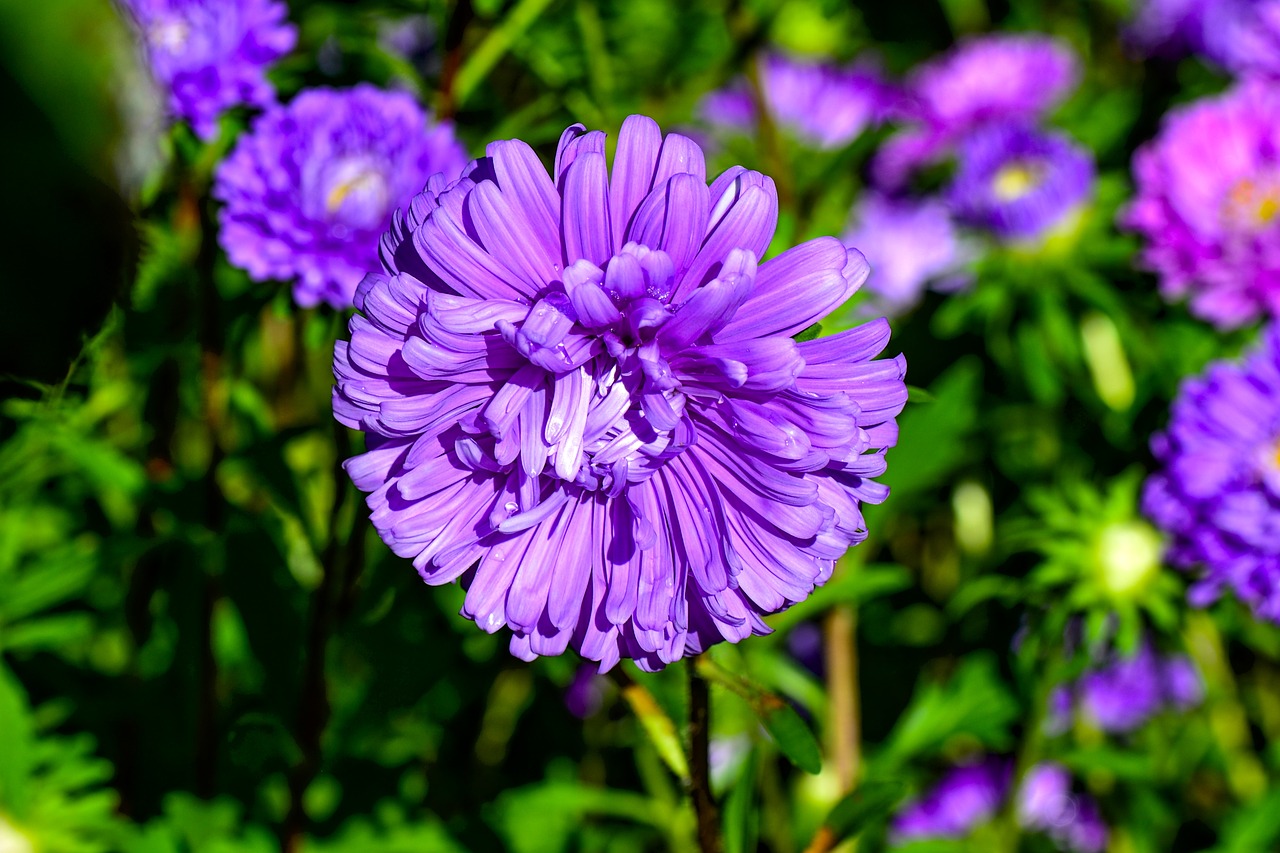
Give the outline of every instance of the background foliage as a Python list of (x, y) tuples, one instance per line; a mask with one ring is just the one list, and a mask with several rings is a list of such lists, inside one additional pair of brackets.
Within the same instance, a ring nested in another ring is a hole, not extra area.
[[(113, 9), (101, 0), (53, 0), (0, 5), (0, 90), (7, 199), (0, 227), (8, 283), (0, 346), (5, 378), (0, 453), (0, 851), (510, 850), (516, 852), (690, 850), (694, 819), (666, 763), (680, 763), (678, 745), (645, 729), (685, 715), (681, 668), (641, 679), (660, 710), (632, 714), (625, 681), (595, 681), (584, 720), (568, 711), (565, 691), (585, 681), (570, 656), (524, 664), (459, 616), (459, 589), (429, 590), (367, 530), (361, 503), (337, 465), (360, 439), (333, 425), (328, 409), (332, 344), (345, 319), (329, 309), (298, 310), (283, 287), (254, 285), (217, 252), (206, 190), (211, 171), (247, 118), (233, 113), (212, 146), (164, 126)], [(349, 3), (293, 0), (301, 45), (272, 75), (284, 97), (307, 85), (371, 82), (407, 88), (455, 122), (473, 154), (489, 139), (519, 136), (547, 153), (567, 123), (614, 129), (629, 112), (647, 112), (668, 128), (692, 124), (697, 98), (743, 71), (766, 44), (843, 59), (872, 52), (899, 74), (971, 31), (1035, 29), (1065, 37), (1084, 57), (1088, 78), (1054, 119), (1096, 153), (1101, 182), (1076, 244), (1064, 252), (988, 251), (969, 292), (929, 298), (895, 327), (894, 350), (907, 353), (915, 392), (890, 462), (891, 501), (868, 515), (872, 537), (813, 599), (772, 620), (777, 634), (715, 651), (704, 666), (713, 683), (715, 772), (728, 850), (802, 851), (841, 793), (833, 755), (854, 735), (863, 795), (837, 816), (868, 851), (884, 849), (886, 812), (958, 760), (982, 751), (1064, 762), (1100, 802), (1116, 851), (1261, 851), (1280, 843), (1280, 636), (1227, 600), (1204, 612), (1187, 608), (1184, 578), (1167, 570), (1137, 597), (1109, 588), (1099, 532), (1136, 518), (1136, 487), (1150, 464), (1146, 446), (1181, 378), (1242, 345), (1162, 303), (1112, 219), (1128, 191), (1128, 159), (1170, 105), (1222, 87), (1223, 81), (1198, 63), (1138, 63), (1120, 47), (1124, 0), (915, 0), (893, 3), (822, 0), (497, 0)], [(1041, 727), (1051, 689), (1082, 671), (1089, 647), (1135, 647), (1143, 639), (1192, 657), (1207, 686), (1203, 705), (1116, 737), (1082, 724), (1049, 738)], [(874, 138), (818, 155), (742, 141), (720, 155), (775, 175), (785, 204), (777, 246), (844, 230)], [(856, 645), (837, 654), (858, 661), (860, 709), (831, 702), (829, 674), (794, 651), (833, 612), (856, 622)], [(1001, 814), (985, 836), (918, 846), (920, 850), (1052, 849)], [(387, 49), (387, 28), (408, 20), (423, 42), (407, 56)]]

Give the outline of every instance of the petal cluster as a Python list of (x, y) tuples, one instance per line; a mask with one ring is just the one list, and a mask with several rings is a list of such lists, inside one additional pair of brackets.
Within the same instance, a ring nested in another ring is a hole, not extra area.
[(413, 98), (405, 93), (387, 92), (366, 84), (347, 90), (319, 88), (304, 91), (286, 106), (276, 106), (260, 116), (217, 171), (213, 193), (222, 203), (220, 241), (232, 262), (246, 270), (255, 280), (291, 280), (296, 302), (309, 307), (323, 301), (339, 309), (351, 307), (357, 286), (367, 271), (377, 266), (377, 244), (397, 207), (406, 204), (436, 172), (456, 180), (468, 160), (448, 122), (432, 122)]
[(1096, 802), (1087, 794), (1072, 794), (1072, 777), (1065, 766), (1050, 762), (1044, 762), (1029, 769), (1020, 785), (1016, 805), (1019, 824), (1027, 829), (1043, 832), (1052, 840), (1059, 850), (1075, 853), (1102, 853), (1107, 849), (1110, 833), (1099, 812)]
[(1280, 325), (1268, 329), (1258, 350), (1239, 363), (1219, 362), (1210, 366), (1203, 375), (1185, 382), (1174, 405), (1167, 430), (1153, 439), (1151, 448), (1162, 468), (1148, 480), (1144, 495), (1144, 511), (1171, 537), (1166, 556), (1173, 564), (1203, 573), (1192, 594), (1197, 604), (1210, 601), (1226, 590), (1234, 593), (1262, 619), (1280, 623)]
[(1001, 758), (988, 758), (981, 762), (953, 768), (926, 794), (908, 805), (894, 817), (890, 832), (891, 843), (895, 846), (928, 839), (957, 839), (965, 837), (975, 828), (995, 816), (1007, 796), (1012, 781), (1013, 769), (1011, 762)]
[(1137, 195), (1120, 219), (1123, 224), (1144, 238), (1143, 262), (1159, 275), (1162, 292), (1170, 299), (1188, 298), (1191, 312), (1222, 328), (1239, 327), (1266, 315), (1280, 316), (1280, 91), (1268, 83), (1245, 83), (1223, 95), (1196, 102), (1167, 114), (1158, 137), (1139, 150), (1132, 163)]
[(1203, 686), (1198, 672), (1189, 658), (1181, 655), (1161, 656), (1148, 644), (1144, 644), (1131, 656), (1118, 656), (1087, 672), (1074, 684), (1060, 689), (1055, 695), (1049, 725), (1050, 731), (1062, 731), (1068, 727), (1073, 707), (1100, 730), (1112, 733), (1126, 733), (1138, 729), (1159, 713), (1167, 709), (1183, 710), (1199, 704), (1203, 697)]
[(383, 236), (383, 273), (369, 275), (358, 289), (350, 339), (336, 346), (334, 410), (339, 421), (368, 433), (368, 452), (347, 463), (383, 539), (434, 585), (459, 580), (467, 590), (463, 613), (488, 632), (510, 629), (512, 652), (526, 659), (574, 648), (606, 669), (625, 656), (652, 670), (723, 640), (736, 641), (768, 630), (761, 617), (802, 599), (829, 577), (837, 558), (866, 535), (860, 505), (886, 497), (872, 478), (882, 472), (906, 395), (903, 359), (872, 361), (888, 342), (889, 328), (882, 320), (827, 338), (798, 342), (793, 338), (845, 301), (868, 274), (865, 260), (831, 237), (810, 241), (761, 264), (776, 227), (777, 199), (771, 179), (736, 166), (707, 183), (703, 153), (693, 142), (636, 115), (623, 124), (611, 169), (606, 159), (604, 134), (573, 126), (562, 136), (551, 176), (525, 143), (498, 141), (451, 186), (435, 178)]
[(216, 134), (216, 120), (223, 111), (238, 105), (263, 107), (275, 101), (275, 91), (265, 77), (266, 68), (295, 47), (297, 29), (287, 21), (287, 6), (278, 0), (121, 0), (140, 32), (153, 75), (168, 92), (170, 111), (179, 118), (189, 121), (198, 135), (207, 140)]

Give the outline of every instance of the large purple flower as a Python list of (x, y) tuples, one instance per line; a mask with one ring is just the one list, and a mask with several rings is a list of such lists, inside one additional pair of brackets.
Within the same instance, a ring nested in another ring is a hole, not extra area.
[(339, 309), (351, 307), (357, 285), (367, 270), (376, 267), (378, 238), (389, 226), (393, 210), (411, 200), (433, 174), (441, 173), (449, 180), (457, 179), (468, 159), (449, 122), (432, 123), (409, 94), (382, 91), (367, 84), (348, 90), (316, 89), (304, 91), (287, 106), (273, 108), (259, 117), (218, 170), (213, 194), (226, 204), (221, 213), (221, 243), (233, 263), (245, 269), (256, 280), (292, 280), (295, 301), (306, 307), (325, 301)]
[(895, 846), (926, 839), (961, 838), (996, 814), (1008, 793), (1013, 769), (1009, 761), (998, 758), (989, 758), (979, 763), (953, 768), (925, 795), (909, 804), (895, 816), (890, 829), (891, 844)]
[(1168, 429), (1153, 439), (1151, 448), (1162, 467), (1146, 484), (1143, 510), (1171, 536), (1166, 557), (1177, 566), (1203, 570), (1202, 580), (1192, 589), (1193, 601), (1203, 605), (1225, 590), (1233, 591), (1261, 618), (1280, 623), (1280, 326), (1273, 325), (1264, 335), (1259, 349), (1240, 363), (1219, 362), (1210, 366), (1203, 375), (1185, 382), (1174, 404)]
[(1080, 74), (1078, 58), (1066, 44), (1041, 34), (995, 34), (963, 41), (948, 53), (919, 67), (908, 80), (906, 96), (908, 124), (884, 144), (872, 168), (878, 183), (889, 188), (901, 186), (916, 168), (937, 161), (953, 151), (956, 143), (975, 129), (991, 123), (1030, 123), (1061, 102), (1077, 85)]
[(1247, 324), (1266, 314), (1280, 317), (1280, 92), (1274, 86), (1258, 82), (1241, 86), (1224, 95), (1194, 103), (1167, 115), (1159, 136), (1136, 153), (1133, 168), (1138, 195), (1121, 217), (1122, 224), (1141, 233), (1146, 242), (1142, 261), (1160, 276), (1162, 292), (1169, 298), (1190, 297), (1190, 311), (1224, 329)]
[[(778, 54), (767, 54), (760, 63), (760, 86), (763, 99), (771, 119), (806, 143), (824, 149), (841, 147), (851, 142), (868, 129), (880, 123), (899, 102), (900, 95), (875, 69), (864, 65), (841, 67), (817, 61), (797, 59)], [(702, 119), (714, 127), (740, 133), (754, 132), (758, 121), (756, 99), (748, 82), (740, 78), (727, 88), (707, 95), (699, 107)]]
[(276, 94), (265, 76), (266, 68), (295, 46), (297, 29), (287, 22), (287, 6), (278, 0), (120, 0), (141, 33), (153, 75), (168, 92), (170, 111), (176, 116), (190, 122), (197, 135), (207, 140), (215, 136), (217, 117), (228, 108), (242, 104), (263, 107), (273, 102)]
[(460, 580), (467, 590), (463, 613), (488, 632), (510, 627), (512, 652), (526, 659), (574, 648), (606, 669), (625, 656), (652, 670), (716, 643), (768, 631), (761, 617), (801, 600), (829, 577), (836, 559), (866, 535), (859, 504), (883, 500), (887, 490), (870, 479), (885, 470), (884, 449), (896, 442), (895, 416), (906, 401), (903, 359), (871, 361), (889, 340), (882, 320), (830, 337), (798, 343), (793, 338), (846, 300), (868, 274), (865, 260), (832, 237), (810, 241), (760, 265), (775, 230), (778, 203), (771, 179), (736, 166), (707, 185), (703, 154), (691, 141), (634, 115), (622, 127), (611, 172), (605, 163), (605, 134), (573, 126), (563, 133), (551, 178), (527, 144), (495, 141), (458, 183), (434, 179), (383, 239), (384, 274), (369, 274), (358, 290), (350, 340), (335, 347), (335, 416), (368, 434), (369, 452), (348, 462), (348, 472), (369, 497), (373, 523), (396, 554), (410, 558), (431, 585)]
[(907, 312), (921, 300), (928, 285), (933, 282), (941, 290), (953, 290), (970, 280), (964, 269), (972, 259), (972, 253), (961, 239), (947, 205), (939, 199), (895, 199), (871, 192), (861, 200), (853, 212), (853, 225), (845, 238), (845, 244), (864, 247), (871, 270), (866, 289), (872, 296), (870, 302), (876, 309), (892, 316)]
[(1088, 201), (1093, 191), (1094, 166), (1090, 154), (1063, 135), (1036, 130), (1019, 124), (1001, 124), (984, 127), (965, 139), (958, 156), (958, 168), (949, 192), (950, 201), (961, 219), (1008, 239), (1025, 240), (1042, 237)]

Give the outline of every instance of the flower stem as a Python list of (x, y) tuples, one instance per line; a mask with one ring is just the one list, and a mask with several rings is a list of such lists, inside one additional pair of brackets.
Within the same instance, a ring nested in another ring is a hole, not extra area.
[(690, 789), (697, 821), (697, 838), (701, 853), (721, 853), (722, 849), (718, 811), (711, 791), (709, 753), (710, 708), (708, 683), (698, 673), (695, 657), (686, 660), (689, 686)]
[(847, 793), (853, 790), (861, 773), (860, 722), (860, 701), (858, 685), (858, 666), (856, 642), (856, 612), (852, 605), (839, 605), (830, 610), (824, 623), (824, 640), (829, 700), (828, 725), (831, 752), (834, 758), (840, 793)]

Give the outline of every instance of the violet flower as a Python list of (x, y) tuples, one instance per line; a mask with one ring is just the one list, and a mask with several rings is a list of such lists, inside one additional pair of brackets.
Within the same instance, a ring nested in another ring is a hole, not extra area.
[(1174, 403), (1168, 428), (1152, 440), (1152, 449), (1161, 469), (1147, 481), (1143, 501), (1144, 512), (1170, 536), (1166, 557), (1173, 565), (1197, 571), (1201, 578), (1191, 591), (1192, 602), (1204, 606), (1226, 591), (1233, 592), (1262, 619), (1280, 623), (1280, 326), (1273, 325), (1264, 333), (1258, 349), (1240, 361), (1212, 363), (1201, 376), (1185, 381)]
[[(802, 142), (820, 149), (838, 148), (847, 145), (868, 129), (880, 124), (899, 101), (899, 94), (877, 71), (866, 65), (837, 66), (829, 63), (788, 57), (780, 54), (767, 54), (760, 63), (762, 97), (771, 119)], [(700, 117), (713, 128), (739, 133), (754, 133), (759, 120), (755, 99), (747, 80), (739, 79), (726, 88), (707, 95), (699, 106)]]
[(1040, 239), (1083, 207), (1093, 193), (1094, 165), (1090, 154), (1064, 135), (1036, 130), (1019, 124), (1003, 124), (984, 127), (965, 139), (958, 155), (958, 169), (947, 194), (959, 219), (1009, 240), (1025, 241)]
[(1048, 762), (1031, 767), (1020, 785), (1017, 801), (1017, 817), (1024, 828), (1043, 832), (1062, 850), (1074, 853), (1104, 853), (1109, 839), (1109, 832), (1098, 811), (1095, 801), (1086, 794), (1073, 794), (1071, 776), (1066, 768), (1054, 763)]
[(123, 7), (139, 30), (154, 78), (168, 93), (169, 109), (174, 116), (190, 122), (197, 135), (208, 141), (216, 135), (218, 115), (236, 105), (264, 107), (274, 102), (276, 93), (264, 74), (269, 66), (295, 47), (297, 29), (287, 21), (287, 6), (278, 0), (120, 0)]
[(898, 846), (911, 842), (929, 839), (956, 839), (965, 837), (976, 827), (994, 816), (1007, 796), (1012, 777), (1012, 766), (1006, 759), (989, 758), (979, 763), (953, 768), (925, 795), (904, 807), (893, 819), (889, 835), (891, 845)]
[(368, 433), (368, 452), (347, 462), (347, 471), (368, 497), (373, 525), (396, 554), (412, 560), (428, 584), (459, 582), (468, 590), (462, 612), (486, 631), (511, 630), (511, 652), (525, 660), (574, 649), (606, 670), (625, 655), (651, 671), (711, 645), (769, 631), (762, 618), (805, 598), (830, 577), (836, 560), (866, 535), (860, 504), (884, 500), (886, 489), (871, 479), (885, 471), (884, 449), (896, 443), (895, 417), (906, 401), (903, 358), (872, 361), (888, 342), (888, 324), (880, 320), (834, 336), (799, 343), (793, 338), (845, 301), (867, 276), (865, 259), (833, 238), (812, 240), (759, 264), (776, 228), (777, 198), (770, 178), (736, 166), (707, 184), (702, 150), (640, 115), (624, 122), (610, 171), (603, 134), (572, 125), (562, 136), (551, 177), (524, 142), (498, 141), (452, 185), (435, 178), (382, 239), (383, 272), (368, 275), (357, 292), (350, 340), (336, 344), (334, 410), (339, 422)]
[(1121, 224), (1139, 233), (1145, 241), (1142, 262), (1159, 276), (1161, 291), (1168, 299), (1188, 298), (1191, 312), (1223, 329), (1242, 326), (1267, 315), (1280, 316), (1280, 94), (1275, 87), (1257, 81), (1169, 112), (1157, 137), (1138, 151), (1132, 162), (1137, 195), (1121, 216)]
[(295, 301), (306, 308), (323, 301), (339, 309), (350, 308), (356, 288), (366, 271), (376, 265), (378, 238), (387, 228), (397, 207), (408, 203), (434, 173), (456, 179), (466, 163), (466, 153), (456, 139), (450, 122), (431, 122), (413, 97), (363, 84), (347, 91), (322, 88), (303, 91), (288, 106), (278, 106), (261, 115), (218, 169), (213, 193), (222, 202), (220, 242), (232, 263), (245, 269), (253, 279), (291, 281)]

